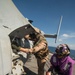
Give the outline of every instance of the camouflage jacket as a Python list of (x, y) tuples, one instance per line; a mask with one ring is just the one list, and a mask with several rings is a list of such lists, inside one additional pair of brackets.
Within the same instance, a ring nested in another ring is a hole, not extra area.
[[(36, 42), (34, 42), (34, 47), (33, 47), (35, 50), (34, 50), (34, 54), (36, 56), (36, 58), (39, 58), (42, 59), (45, 58), (48, 54), (49, 53), (48, 46), (47, 42), (45, 38), (43, 35), (39, 35), (39, 36)], [(38, 51), (36, 51), (37, 50), (36, 47), (39, 48)], [(44, 43), (42, 44), (42, 43)], [(45, 44), (43, 45), (43, 44)]]

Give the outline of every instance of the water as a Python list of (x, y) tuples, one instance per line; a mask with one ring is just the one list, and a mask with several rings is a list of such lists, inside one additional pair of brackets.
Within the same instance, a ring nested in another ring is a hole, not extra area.
[[(74, 59), (75, 59), (75, 50), (72, 50), (71, 48), (70, 52), (70, 56)], [(50, 52), (54, 53), (56, 48), (54, 47), (49, 46), (49, 48)]]

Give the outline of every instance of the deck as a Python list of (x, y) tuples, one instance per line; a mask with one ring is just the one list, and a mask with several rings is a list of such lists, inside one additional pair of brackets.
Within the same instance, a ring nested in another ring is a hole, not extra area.
[[(25, 64), (25, 69), (26, 75), (37, 75), (38, 74), (37, 71), (38, 69), (36, 59), (34, 55), (31, 55), (31, 56), (27, 61)], [(44, 75), (45, 75), (45, 74), (48, 69), (50, 65), (49, 61), (47, 61), (44, 68)], [(50, 57), (52, 56), (50, 55), (49, 55)]]
[[(31, 56), (25, 64), (25, 69), (26, 75), (38, 75), (37, 71), (38, 69), (36, 59), (34, 55), (31, 55)], [(50, 65), (49, 61), (47, 61), (45, 66), (44, 69), (44, 75), (46, 75), (46, 71), (47, 71)], [(75, 64), (74, 67), (73, 75), (75, 75)], [(51, 55), (51, 53), (49, 56), (50, 59)]]

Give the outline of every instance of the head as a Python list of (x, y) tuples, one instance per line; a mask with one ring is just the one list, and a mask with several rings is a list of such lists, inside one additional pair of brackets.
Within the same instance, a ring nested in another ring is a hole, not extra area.
[(34, 41), (37, 39), (37, 33), (33, 32), (25, 36), (26, 39)]
[(41, 34), (41, 32), (38, 28), (34, 27), (34, 32), (29, 33), (31, 34), (25, 35), (25, 38), (30, 40), (35, 41), (39, 38), (39, 34)]
[(68, 56), (70, 53), (70, 49), (67, 44), (62, 44), (58, 45), (55, 51), (57, 55), (58, 58), (62, 58)]

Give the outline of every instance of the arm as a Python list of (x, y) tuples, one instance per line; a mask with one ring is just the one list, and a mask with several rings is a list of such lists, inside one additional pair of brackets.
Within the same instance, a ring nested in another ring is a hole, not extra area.
[(33, 48), (33, 52), (35, 53), (41, 50), (46, 48), (47, 44), (43, 41), (41, 42), (36, 46)]
[(14, 49), (22, 51), (28, 53), (32, 53), (32, 49), (25, 48), (18, 46), (17, 46), (13, 44), (12, 43), (12, 48), (14, 48)]
[(31, 49), (20, 47), (15, 46), (17, 45), (12, 44), (12, 48), (16, 48), (14, 49), (18, 50), (28, 53), (35, 53), (42, 49), (45, 49), (47, 45), (45, 41), (41, 41), (38, 45)]
[(23, 48), (21, 46), (19, 50), (27, 53), (32, 53), (32, 50), (34, 49)]
[(42, 42), (41, 42), (36, 46), (35, 47), (30, 49), (26, 48), (24, 48), (20, 47), (20, 51), (22, 51), (28, 53), (35, 53), (42, 49), (45, 49), (47, 45), (43, 40)]
[(50, 67), (46, 73), (46, 75), (51, 75), (51, 72), (53, 69), (51, 65)]

